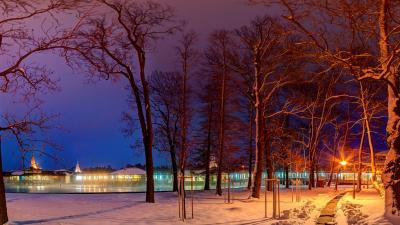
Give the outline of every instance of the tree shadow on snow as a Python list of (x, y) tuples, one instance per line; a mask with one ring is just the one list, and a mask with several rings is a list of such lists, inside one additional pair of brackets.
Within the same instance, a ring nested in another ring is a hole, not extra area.
[(210, 224), (203, 224), (206, 225), (220, 225), (227, 224), (231, 225), (235, 224), (240, 225), (248, 225), (265, 224), (267, 222), (273, 220), (270, 218), (262, 218), (260, 219), (255, 219), (245, 220), (231, 221), (216, 223), (215, 222)]
[(19, 221), (13, 221), (9, 224), (14, 225), (24, 225), (33, 224), (44, 223), (55, 222), (60, 220), (64, 220), (77, 219), (92, 216), (115, 211), (131, 207), (136, 205), (137, 203), (133, 204), (130, 204), (117, 207), (114, 208), (101, 210), (90, 212), (79, 214), (64, 216), (52, 218), (42, 219), (31, 220)]

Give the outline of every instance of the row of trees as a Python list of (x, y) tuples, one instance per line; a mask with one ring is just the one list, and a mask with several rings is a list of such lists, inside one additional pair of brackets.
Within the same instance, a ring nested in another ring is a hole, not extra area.
[[(205, 190), (209, 189), (210, 169), (210, 155), (217, 156), (217, 194), (221, 194), (221, 171), (229, 172), (246, 166), (249, 170), (249, 188), (252, 187), (252, 197), (259, 197), (261, 184), (261, 174), (266, 169), (271, 179), (276, 169), (301, 171), (306, 170), (310, 173), (309, 189), (314, 188), (317, 169), (326, 166), (330, 172), (330, 184), (334, 171), (338, 171), (337, 164), (340, 155), (354, 147), (354, 140), (364, 139), (365, 134), (368, 138), (368, 146), (372, 170), (375, 174), (373, 138), (381, 138), (373, 134), (373, 130), (378, 130), (383, 124), (378, 121), (386, 116), (382, 107), (385, 96), (381, 85), (365, 81), (358, 81), (341, 69), (326, 69), (312, 60), (310, 50), (297, 45), (301, 39), (291, 30), (285, 29), (281, 21), (265, 16), (254, 19), (251, 24), (231, 31), (221, 30), (213, 32), (209, 38), (209, 46), (200, 55), (195, 73), (191, 76), (197, 86), (192, 92), (191, 113), (193, 117), (191, 143), (191, 166), (204, 169), (206, 174)], [(152, 85), (157, 96), (154, 107), (164, 106), (164, 112), (155, 115), (156, 120), (162, 119), (162, 123), (155, 126), (161, 129), (168, 128), (170, 132), (161, 133), (157, 138), (162, 141), (160, 149), (168, 149), (171, 154), (172, 165), (177, 164), (173, 153), (177, 151), (176, 144), (166, 148), (166, 143), (175, 143), (180, 141), (178, 132), (172, 132), (180, 129), (178, 122), (172, 123), (165, 117), (172, 105), (176, 110), (170, 118), (178, 120), (182, 113), (179, 109), (181, 92), (176, 92), (173, 96), (171, 90), (180, 90), (182, 78), (178, 72), (157, 72), (153, 74), (156, 82)], [(364, 150), (364, 144), (359, 144), (358, 162), (360, 174)], [(361, 188), (361, 174), (358, 181)], [(326, 162), (320, 158), (329, 158)], [(162, 100), (162, 96), (170, 100)]]
[[(198, 74), (204, 82), (201, 90), (208, 94), (200, 93), (193, 105), (203, 107), (196, 115), (201, 120), (193, 123), (193, 127), (199, 129), (202, 136), (193, 136), (193, 143), (198, 143), (200, 154), (204, 161), (203, 166), (207, 173), (206, 190), (209, 184), (209, 164), (211, 152), (217, 157), (217, 194), (221, 194), (221, 172), (232, 168), (232, 158), (239, 160), (242, 165), (246, 157), (251, 178), (252, 197), (259, 197), (261, 184), (261, 175), (265, 167), (270, 178), (276, 168), (277, 152), (281, 153), (287, 151), (282, 158), (296, 153), (296, 149), (300, 149), (307, 158), (304, 163), (309, 173), (309, 189), (314, 188), (315, 171), (325, 164), (330, 164), (330, 184), (338, 159), (358, 140), (358, 157), (358, 188), (361, 189), (361, 175), (363, 154), (369, 154), (374, 182), (377, 174), (374, 153), (374, 138), (380, 140), (380, 135), (374, 135), (374, 130), (381, 132), (387, 113), (388, 121), (387, 129), (389, 150), (385, 183), (388, 213), (396, 213), (399, 199), (391, 193), (397, 193), (398, 163), (397, 141), (399, 129), (397, 119), (398, 78), (397, 65), (398, 44), (397, 3), (390, 1), (364, 1), (342, 2), (330, 1), (323, 3), (316, 1), (307, 1), (301, 4), (296, 1), (256, 1), (255, 4), (278, 5), (285, 16), (281, 20), (268, 17), (257, 17), (249, 25), (231, 31), (219, 30), (210, 35), (209, 46), (202, 54), (202, 59)], [(236, 140), (244, 140), (243, 128), (247, 123), (249, 143), (248, 154), (244, 154), (244, 143)], [(283, 166), (286, 170), (293, 161), (281, 160)], [(325, 163), (320, 159), (328, 154), (330, 161)], [(228, 144), (229, 134), (234, 137)], [(386, 83), (379, 80), (386, 81), (388, 92), (384, 91)], [(369, 152), (365, 152), (365, 141)], [(228, 128), (226, 121), (231, 118)], [(374, 5), (372, 9), (367, 5)]]
[[(284, 18), (257, 17), (248, 25), (232, 30), (218, 30), (210, 34), (207, 49), (198, 48), (198, 38), (196, 32), (182, 32), (183, 26), (169, 6), (151, 1), (138, 2), (134, 1), (104, 0), (80, 1), (75, 0), (27, 1), (22, 0), (12, 1), (2, 0), (1, 5), (3, 15), (0, 25), (0, 56), (5, 58), (0, 74), (3, 93), (18, 92), (26, 99), (44, 89), (54, 89), (51, 73), (42, 65), (37, 65), (28, 60), (44, 50), (60, 54), (71, 67), (92, 76), (125, 82), (130, 93), (128, 102), (135, 111), (124, 114), (131, 135), (136, 127), (140, 130), (145, 157), (147, 182), (146, 202), (154, 202), (153, 157), (153, 146), (169, 153), (174, 179), (174, 191), (177, 187), (178, 174), (183, 176), (186, 166), (204, 168), (206, 175), (205, 189), (210, 189), (211, 159), (216, 158), (217, 194), (222, 194), (222, 173), (248, 167), (251, 196), (259, 198), (261, 190), (262, 174), (265, 170), (271, 179), (274, 171), (280, 169), (286, 172), (309, 170), (309, 189), (315, 186), (315, 174), (322, 166), (327, 166), (333, 175), (338, 155), (359, 139), (358, 162), (360, 175), (366, 138), (374, 174), (374, 131), (382, 127), (381, 118), (386, 116), (382, 106), (388, 98), (388, 142), (390, 149), (387, 171), (391, 176), (386, 179), (388, 201), (393, 203), (389, 209), (396, 213), (400, 201), (390, 201), (398, 185), (399, 122), (397, 57), (398, 47), (397, 4), (391, 1), (357, 1), (347, 2), (327, 1), (323, 4), (319, 1), (250, 1), (254, 4), (278, 5)], [(174, 55), (178, 62), (175, 69), (147, 74), (148, 53), (156, 48), (157, 40), (180, 32)], [(1, 130), (10, 131), (20, 137), (21, 132), (32, 133), (32, 126), (45, 127), (34, 119), (12, 119)], [(76, 15), (75, 23), (68, 27), (54, 26), (65, 12)], [(4, 188), (0, 183), (2, 196), (1, 218), (3, 223), (7, 221)], [(42, 24), (37, 31), (31, 32), (28, 28), (31, 23)], [(387, 84), (387, 94), (382, 90)], [(50, 23), (45, 17), (53, 19)]]

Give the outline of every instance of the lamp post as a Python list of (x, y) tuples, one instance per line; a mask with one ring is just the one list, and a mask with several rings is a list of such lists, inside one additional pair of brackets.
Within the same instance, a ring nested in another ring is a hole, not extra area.
[[(343, 171), (342, 169), (343, 172), (345, 167), (348, 163), (348, 162), (344, 160), (340, 161), (339, 164), (343, 167)], [(339, 179), (337, 179), (338, 181), (339, 183)], [(338, 175), (339, 175), (339, 174), (338, 173)]]
[[(355, 172), (354, 161), (353, 164), (353, 199), (355, 199)], [(344, 169), (345, 167), (348, 163), (347, 161), (343, 160), (338, 163), (341, 165)]]

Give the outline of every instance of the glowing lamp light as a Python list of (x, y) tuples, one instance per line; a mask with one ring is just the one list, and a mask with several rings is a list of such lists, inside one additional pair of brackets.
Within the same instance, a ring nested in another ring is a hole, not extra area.
[(348, 163), (349, 162), (342, 160), (344, 161), (339, 162), (342, 166), (346, 166)]

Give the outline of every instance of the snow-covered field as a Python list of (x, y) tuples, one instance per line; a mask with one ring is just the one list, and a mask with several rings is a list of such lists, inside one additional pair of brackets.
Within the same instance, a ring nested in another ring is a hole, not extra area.
[[(125, 224), (184, 224), (178, 220), (178, 201), (175, 193), (165, 192), (156, 194), (156, 204), (144, 204), (144, 193), (120, 194), (7, 194), (7, 200), (10, 220), (10, 224), (20, 225), (27, 224), (91, 224), (102, 225)], [(269, 218), (264, 218), (264, 195), (259, 199), (248, 199), (248, 191), (234, 192), (234, 201), (231, 205), (224, 203), (224, 197), (215, 196), (214, 191), (206, 192), (196, 192), (194, 202), (194, 219), (189, 219), (184, 223), (193, 224), (273, 224), (279, 225), (300, 224), (314, 224), (319, 212), (331, 198), (338, 194), (331, 189), (321, 188), (311, 191), (301, 191), (301, 202), (292, 202), (292, 190), (281, 191), (281, 220), (276, 220)], [(347, 203), (363, 205), (360, 207), (351, 205), (347, 207), (360, 209), (362, 216), (369, 216), (362, 221), (369, 221), (361, 224), (391, 224), (382, 217), (383, 211), (383, 199), (373, 190), (367, 190), (358, 195), (356, 201), (351, 200), (351, 195), (347, 195), (338, 203), (342, 209)], [(345, 214), (339, 209), (338, 216), (339, 224), (347, 224)], [(272, 211), (272, 193), (267, 194), (268, 202), (268, 213), (270, 218)], [(188, 217), (190, 217), (190, 202), (188, 202)]]

